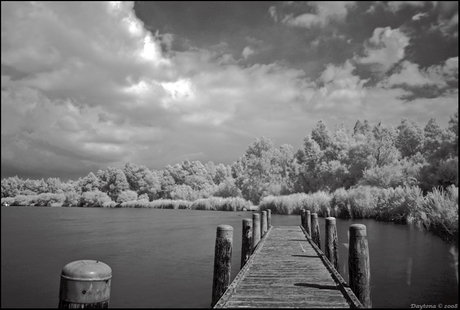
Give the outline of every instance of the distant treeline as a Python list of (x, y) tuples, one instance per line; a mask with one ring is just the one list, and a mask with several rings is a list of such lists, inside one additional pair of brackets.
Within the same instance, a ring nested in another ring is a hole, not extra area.
[(305, 137), (301, 148), (295, 151), (291, 145), (284, 144), (277, 148), (270, 139), (262, 137), (248, 146), (244, 155), (231, 165), (215, 164), (211, 161), (205, 164), (187, 160), (160, 170), (150, 169), (142, 165), (126, 163), (124, 167), (110, 167), (74, 181), (62, 182), (57, 178), (34, 180), (12, 177), (1, 180), (1, 201), (19, 205), (93, 206), (121, 206), (125, 202), (139, 201), (150, 202), (160, 199), (192, 201), (213, 197), (240, 197), (257, 205), (265, 197), (300, 193), (333, 192), (341, 188), (346, 190), (365, 185), (383, 188), (395, 188), (399, 186), (418, 186), (424, 195), (436, 188), (446, 189), (452, 185), (458, 188), (458, 110), (450, 118), (447, 128), (441, 128), (433, 117), (422, 129), (416, 122), (404, 118), (396, 128), (379, 123), (372, 126), (366, 121), (358, 120), (352, 130), (341, 124), (332, 131), (320, 120), (310, 134)]

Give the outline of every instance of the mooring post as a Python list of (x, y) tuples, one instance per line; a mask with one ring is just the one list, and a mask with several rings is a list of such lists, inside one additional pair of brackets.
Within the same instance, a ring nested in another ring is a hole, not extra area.
[(66, 264), (62, 270), (60, 282), (59, 299), (59, 303), (58, 308), (108, 308), (110, 296), (110, 291), (112, 272), (111, 268), (106, 264), (102, 262), (94, 260), (79, 260)]
[(253, 226), (252, 233), (253, 231), (252, 244), (252, 251), (250, 252), (253, 252), (260, 240), (261, 236), (260, 213), (253, 213)]
[(368, 245), (367, 237), (366, 226), (362, 224), (354, 224), (349, 227), (350, 238), (349, 243), (349, 258), (348, 262), (349, 272), (349, 281), (350, 287), (365, 308), (371, 308), (370, 283), (370, 269)]
[(337, 271), (339, 270), (338, 247), (338, 238), (336, 224), (336, 219), (333, 217), (326, 217), (326, 234), (325, 254), (326, 256)]
[(241, 259), (241, 267), (239, 268), (243, 268), (243, 267), (249, 258), (251, 254), (252, 248), (252, 219), (248, 218), (246, 218), (242, 220), (242, 238)]
[(233, 227), (229, 225), (218, 225), (217, 230), (215, 248), (214, 266), (213, 281), (212, 296), (212, 300), (211, 307), (213, 307), (225, 292), (230, 284), (231, 268), (232, 245), (233, 241)]
[(317, 213), (312, 213), (311, 216), (311, 226), (312, 224), (311, 231), (311, 237), (313, 241), (318, 247), (320, 249), (321, 249), (320, 242), (320, 230), (318, 217)]
[(305, 209), (301, 209), (300, 213), (301, 217), (301, 222), (302, 228), (303, 226), (306, 230), (305, 223), (306, 211)]
[(267, 213), (266, 211), (262, 211), (261, 214), (261, 239), (264, 236), (267, 231)]
[(271, 209), (267, 209), (267, 226), (268, 230), (272, 225), (271, 224)]
[(305, 221), (305, 228), (309, 236), (310, 238), (311, 236), (311, 212), (310, 210), (306, 210)]

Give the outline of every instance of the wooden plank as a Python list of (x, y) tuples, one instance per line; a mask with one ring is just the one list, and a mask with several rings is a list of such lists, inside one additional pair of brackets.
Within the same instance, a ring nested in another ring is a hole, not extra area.
[[(324, 255), (313, 242), (306, 237), (304, 227), (296, 226), (273, 227), (272, 225), (263, 237), (246, 263), (227, 290), (216, 304), (214, 308), (241, 307), (268, 307), (309, 308), (314, 307), (341, 308), (362, 307), (345, 282), (334, 268), (330, 269), (330, 263)], [(351, 292), (352, 296), (347, 296)]]

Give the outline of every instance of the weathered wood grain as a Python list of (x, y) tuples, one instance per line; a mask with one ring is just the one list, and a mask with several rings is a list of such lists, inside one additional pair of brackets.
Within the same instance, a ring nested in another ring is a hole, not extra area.
[(324, 255), (312, 241), (308, 240), (305, 228), (301, 225), (297, 226), (270, 227), (249, 259), (219, 301), (215, 304), (215, 308), (284, 308), (346, 308), (362, 306), (354, 295), (350, 298), (349, 294), (353, 294), (349, 288), (345, 288), (343, 279), (339, 276), (341, 280), (330, 270), (335, 270)]

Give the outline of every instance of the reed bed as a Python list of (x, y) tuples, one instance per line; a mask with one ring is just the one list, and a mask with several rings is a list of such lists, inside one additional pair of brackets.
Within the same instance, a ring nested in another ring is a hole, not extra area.
[(416, 186), (408, 186), (392, 188), (381, 188), (369, 186), (360, 186), (348, 189), (340, 188), (331, 193), (321, 191), (310, 194), (299, 193), (282, 196), (268, 196), (262, 199), (259, 205), (260, 210), (272, 209), (272, 213), (283, 214), (300, 214), (300, 210), (304, 209), (317, 213), (320, 217), (329, 214), (338, 218), (373, 218), (377, 220), (401, 223), (414, 224), (439, 234), (449, 240), (458, 240), (458, 188), (452, 185), (445, 190), (435, 188), (425, 196), (420, 188)]

